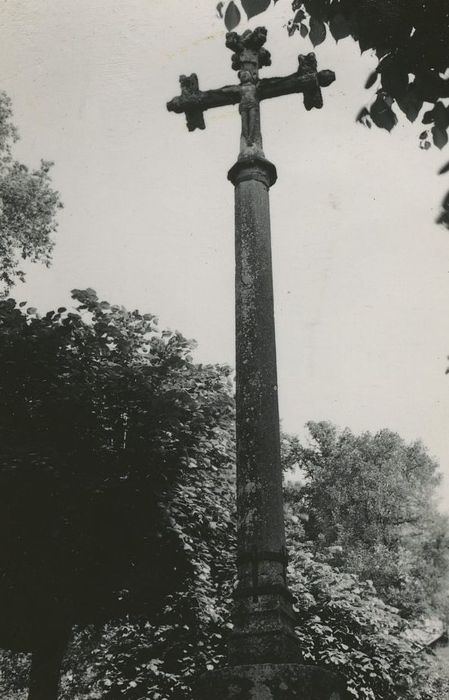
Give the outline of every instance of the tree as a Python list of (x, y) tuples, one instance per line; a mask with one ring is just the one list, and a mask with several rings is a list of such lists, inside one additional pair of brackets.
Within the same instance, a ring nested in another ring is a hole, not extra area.
[(75, 290), (76, 310), (57, 309), (42, 316), (11, 299), (0, 303), (0, 362), (4, 370), (0, 379), (0, 643), (7, 648), (33, 652), (30, 698), (51, 700), (56, 695), (60, 663), (72, 625), (103, 621), (129, 613), (151, 616), (159, 610), (165, 597), (187, 576), (193, 563), (186, 557), (187, 545), (180, 532), (169, 524), (171, 496), (193, 461), (222, 428), (228, 428), (234, 411), (228, 368), (193, 364), (190, 354), (192, 345), (178, 333), (158, 330), (155, 317), (99, 301), (93, 290)]
[[(303, 652), (303, 662), (332, 667), (346, 677), (348, 692), (352, 697), (367, 700), (395, 700), (421, 700), (434, 698), (433, 687), (438, 679), (432, 677), (429, 659), (421, 646), (407, 636), (408, 626), (395, 609), (385, 604), (379, 597), (371, 581), (363, 581), (355, 574), (348, 573), (329, 563), (330, 556), (320, 556), (298, 536), (298, 528), (290, 530), (291, 568), (294, 572), (292, 591), (297, 598), (299, 615), (297, 632)], [(299, 517), (292, 510), (293, 519)]]
[[(445, 102), (449, 95), (449, 56), (447, 49), (449, 42), (449, 9), (445, 0), (336, 0), (292, 0), (293, 15), (288, 25), (288, 32), (291, 37), (297, 32), (304, 38), (308, 36), (313, 46), (320, 45), (330, 34), (337, 42), (349, 36), (359, 44), (361, 51), (374, 50), (378, 60), (377, 68), (367, 79), (366, 88), (372, 90), (373, 98), (370, 105), (360, 110), (356, 120), (367, 126), (374, 125), (390, 131), (398, 122), (395, 106), (413, 123), (420, 115), (424, 128), (420, 135), (420, 146), (427, 150), (432, 142), (441, 150), (448, 142), (449, 108)], [(235, 1), (231, 0), (225, 5), (221, 1), (217, 7), (229, 31), (239, 25), (241, 13)], [(249, 18), (264, 12), (271, 4), (271, 0), (241, 0), (241, 6)], [(439, 222), (449, 228), (449, 192), (443, 201)], [(441, 169), (441, 173), (449, 172), (449, 162)], [(421, 111), (426, 102), (429, 107), (423, 114)]]
[[(101, 630), (97, 627), (78, 631), (68, 653), (63, 678), (63, 698), (118, 700), (123, 697), (133, 700), (144, 697), (173, 700), (192, 700), (195, 676), (224, 662), (226, 651), (226, 630), (232, 627), (230, 614), (233, 579), (232, 553), (235, 545), (235, 515), (233, 507), (233, 437), (222, 432), (211, 445), (206, 460), (200, 459), (187, 471), (173, 496), (171, 516), (173, 527), (182, 531), (192, 565), (192, 576), (187, 576), (150, 625), (144, 617), (129, 617), (108, 623)], [(429, 700), (435, 696), (430, 660), (422, 646), (408, 637), (408, 623), (378, 598), (372, 582), (365, 582), (331, 564), (306, 541), (301, 519), (302, 512), (295, 489), (286, 490), (286, 516), (290, 556), (289, 575), (291, 587), (297, 599), (298, 622), (297, 633), (300, 643), (300, 661), (335, 669), (346, 676), (351, 695), (356, 698), (384, 700)]]
[(20, 267), (19, 258), (42, 262), (48, 266), (53, 246), (52, 234), (57, 230), (56, 212), (62, 206), (58, 193), (52, 189), (49, 173), (52, 163), (43, 160), (37, 169), (30, 171), (28, 167), (14, 159), (12, 155), (12, 147), (18, 137), (17, 132), (11, 121), (12, 112), (10, 99), (0, 91), (0, 295), (4, 296), (16, 280), (24, 280), (25, 275)]
[[(152, 697), (156, 700), (192, 700), (195, 676), (224, 662), (226, 651), (226, 631), (233, 627), (230, 618), (232, 590), (234, 581), (233, 553), (235, 546), (234, 472), (234, 436), (224, 424), (203, 444), (172, 491), (169, 506), (169, 528), (179, 536), (190, 564), (185, 577), (176, 579), (176, 588), (150, 623), (145, 615), (128, 615), (104, 624), (77, 629), (66, 658), (62, 680), (62, 698), (84, 700)], [(428, 700), (438, 696), (435, 691), (439, 680), (433, 676), (431, 659), (423, 647), (410, 637), (410, 624), (379, 598), (372, 583), (338, 567), (334, 547), (318, 547), (307, 539), (302, 501), (296, 485), (286, 488), (286, 518), (290, 559), (289, 572), (290, 586), (297, 598), (298, 624), (297, 630), (301, 653), (297, 660), (335, 669), (345, 674), (353, 698), (384, 700)], [(11, 682), (4, 688), (11, 700), (15, 700)], [(24, 677), (20, 659), (18, 674)]]
[(414, 617), (432, 610), (444, 614), (448, 608), (447, 585), (449, 569), (449, 531), (447, 519), (438, 512), (434, 500), (435, 490), (440, 481), (438, 467), (419, 441), (408, 445), (394, 432), (383, 430), (374, 435), (367, 433), (357, 436), (347, 429), (339, 432), (332, 424), (310, 422), (308, 426), (311, 445), (303, 447), (296, 437), (285, 441), (286, 461), (299, 466), (304, 476), (304, 484), (298, 489), (297, 499), (307, 517), (304, 527), (308, 539), (316, 543), (317, 549), (333, 547), (335, 555), (334, 562), (365, 580), (372, 580), (378, 593), (386, 602), (399, 608), (403, 616)]

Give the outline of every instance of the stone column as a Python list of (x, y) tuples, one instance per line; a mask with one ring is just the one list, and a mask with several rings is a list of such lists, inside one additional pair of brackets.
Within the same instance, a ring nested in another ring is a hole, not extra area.
[(269, 188), (276, 180), (276, 168), (261, 155), (242, 155), (227, 175), (235, 187), (236, 281), (237, 460), (237, 556), (238, 578), (233, 615), (234, 629), (230, 637), (228, 666), (204, 674), (198, 681), (195, 694), (198, 700), (346, 700), (345, 682), (335, 674), (320, 668), (300, 665), (300, 650), (294, 633), (295, 617), (286, 579), (286, 559), (280, 448), (269, 207)]
[(241, 156), (227, 176), (235, 186), (236, 302), (236, 374), (237, 482), (237, 547), (238, 582), (234, 619), (235, 627), (231, 642), (230, 657), (235, 663), (271, 662), (292, 660), (298, 656), (291, 599), (286, 583), (286, 559), (281, 468), (271, 248), (269, 190), (276, 180), (276, 168), (262, 156)]

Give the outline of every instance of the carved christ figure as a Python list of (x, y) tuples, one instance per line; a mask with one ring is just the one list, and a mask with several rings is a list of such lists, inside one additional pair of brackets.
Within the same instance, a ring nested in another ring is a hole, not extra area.
[(259, 113), (259, 104), (256, 93), (257, 73), (243, 68), (238, 74), (240, 81), (240, 92), (241, 96), (239, 106), (239, 112), (241, 116), (242, 123), (241, 140), (241, 151), (244, 152), (246, 148), (254, 145), (261, 146), (260, 122)]

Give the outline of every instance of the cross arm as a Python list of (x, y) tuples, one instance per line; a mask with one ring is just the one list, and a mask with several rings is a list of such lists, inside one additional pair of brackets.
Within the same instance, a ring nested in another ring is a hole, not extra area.
[(195, 106), (204, 110), (217, 107), (236, 104), (240, 99), (240, 93), (239, 86), (225, 86), (219, 89), (213, 89), (205, 91), (199, 91), (196, 95), (186, 97), (182, 95), (174, 98), (167, 103), (167, 109), (176, 113), (180, 113), (184, 112), (190, 108)]
[(328, 70), (316, 71), (316, 60), (314, 54), (308, 54), (310, 55), (298, 57), (299, 66), (296, 72), (284, 77), (265, 78), (259, 81), (257, 90), (258, 98), (262, 100), (289, 94), (298, 93), (303, 93), (304, 97), (304, 105), (308, 111), (314, 107), (321, 108), (323, 104), (321, 92), (321, 88), (330, 85), (335, 79), (335, 72)]
[(193, 74), (189, 77), (183, 76), (180, 77), (181, 95), (174, 98), (167, 103), (167, 109), (172, 112), (179, 113), (186, 113), (187, 127), (191, 132), (197, 128), (204, 129), (205, 125), (203, 112), (212, 108), (236, 104), (240, 101), (240, 89), (238, 85), (229, 86), (225, 86), (221, 88), (203, 91), (199, 90), (197, 74)]

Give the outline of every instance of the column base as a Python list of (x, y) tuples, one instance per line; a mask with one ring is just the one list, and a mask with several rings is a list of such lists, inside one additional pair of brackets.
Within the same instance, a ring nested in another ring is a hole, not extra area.
[(238, 666), (219, 669), (206, 673), (198, 679), (194, 695), (195, 700), (263, 700), (348, 700), (346, 684), (342, 678), (334, 673), (318, 667), (295, 664), (253, 664), (255, 665)]
[(249, 632), (233, 633), (229, 641), (228, 650), (229, 663), (233, 665), (274, 664), (282, 662), (287, 663), (294, 662), (298, 659), (300, 650), (298, 640), (295, 634), (286, 629), (281, 629), (277, 630), (266, 630), (258, 632)]

